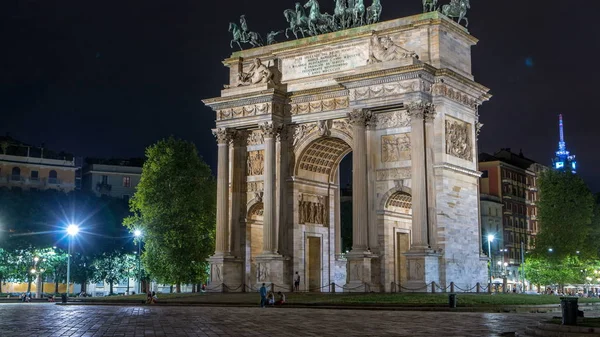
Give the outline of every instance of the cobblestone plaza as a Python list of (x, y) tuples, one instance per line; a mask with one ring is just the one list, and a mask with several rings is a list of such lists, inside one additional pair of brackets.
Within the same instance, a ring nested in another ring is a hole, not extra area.
[(0, 304), (1, 337), (25, 336), (132, 336), (357, 336), (455, 336), (474, 337), (511, 335), (510, 332), (523, 331), (526, 326), (534, 325), (553, 314), (512, 314), (399, 311), (348, 310), (273, 308), (197, 307), (167, 306), (97, 306), (85, 305), (63, 306), (48, 304)]

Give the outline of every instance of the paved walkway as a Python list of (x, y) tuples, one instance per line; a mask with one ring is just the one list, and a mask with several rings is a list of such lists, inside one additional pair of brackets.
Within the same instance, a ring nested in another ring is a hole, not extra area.
[(524, 330), (525, 326), (532, 325), (553, 314), (519, 314), (381, 311), (267, 308), (195, 307), (121, 306), (58, 306), (53, 304), (20, 303), (0, 305), (0, 337), (23, 336), (122, 336), (126, 337), (143, 336), (408, 336), (415, 337), (426, 336), (443, 337), (456, 336), (467, 337), (500, 336), (504, 333)]

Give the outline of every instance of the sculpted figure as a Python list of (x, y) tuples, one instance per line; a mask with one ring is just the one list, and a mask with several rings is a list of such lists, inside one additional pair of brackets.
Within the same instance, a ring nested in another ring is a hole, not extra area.
[(451, 18), (457, 18), (457, 22), (460, 24), (463, 19), (465, 20), (465, 27), (468, 27), (469, 22), (466, 16), (467, 10), (470, 9), (470, 4), (469, 0), (451, 0), (450, 4), (442, 6), (442, 13), (447, 16)]
[(275, 37), (279, 34), (283, 32), (284, 31), (271, 31), (271, 32), (267, 34), (267, 44), (269, 45), (277, 43), (277, 42), (275, 39)]
[(416, 57), (416, 53), (409, 51), (405, 50), (401, 47), (395, 44), (392, 39), (388, 36), (380, 37), (373, 35), (371, 39), (371, 44), (372, 48), (369, 63), (374, 63), (391, 61), (401, 59), (401, 58)]
[(437, 9), (437, 4), (438, 0), (423, 0), (423, 13), (434, 11), (438, 10)]
[(373, 4), (367, 8), (367, 24), (373, 24), (379, 22), (382, 10), (382, 6), (380, 2), (380, 0), (373, 0)]
[(256, 84), (263, 83), (272, 83), (273, 74), (269, 68), (264, 65), (259, 58), (255, 58), (252, 65), (247, 73), (241, 72), (238, 76), (239, 82), (238, 86), (243, 86)]

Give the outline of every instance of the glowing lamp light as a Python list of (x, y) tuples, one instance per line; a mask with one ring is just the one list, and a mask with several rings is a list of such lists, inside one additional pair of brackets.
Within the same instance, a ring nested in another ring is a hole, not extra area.
[(554, 249), (550, 248), (549, 247), (548, 252), (553, 252), (553, 250)]
[(30, 270), (31, 274), (35, 274), (36, 273), (36, 269), (31, 269), (31, 272)]
[(34, 262), (36, 262), (36, 264), (39, 260), (39, 257), (35, 256), (37, 257), (34, 257)]
[(80, 230), (78, 225), (72, 224), (70, 224), (67, 229), (67, 233), (71, 236), (74, 236), (78, 234), (79, 230)]
[(503, 264), (501, 263), (503, 262), (499, 261), (496, 263), (500, 266)]
[(494, 240), (494, 235), (489, 234), (487, 238), (489, 242), (493, 242)]
[(134, 232), (134, 236), (137, 238), (138, 238), (142, 235), (142, 231), (138, 229), (137, 228)]

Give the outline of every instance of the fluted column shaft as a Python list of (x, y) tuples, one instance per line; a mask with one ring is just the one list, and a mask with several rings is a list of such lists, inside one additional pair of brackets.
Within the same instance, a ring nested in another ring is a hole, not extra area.
[(349, 115), (349, 120), (352, 125), (353, 145), (353, 161), (352, 165), (353, 169), (352, 179), (353, 221), (353, 243), (352, 252), (362, 252), (367, 251), (368, 245), (368, 213), (367, 164), (366, 137), (365, 133), (367, 120), (371, 117), (370, 112), (360, 109), (355, 109)]
[(267, 122), (259, 125), (264, 134), (264, 184), (263, 205), (264, 209), (263, 216), (263, 254), (275, 254), (277, 245), (276, 240), (276, 229), (275, 186), (275, 179), (276, 159), (275, 144), (276, 128), (273, 122)]
[(429, 249), (429, 231), (427, 199), (428, 198), (427, 187), (427, 165), (425, 143), (425, 126), (424, 117), (431, 105), (431, 104), (419, 102), (408, 105), (408, 112), (411, 118), (411, 180), (412, 202), (412, 249)]
[(241, 256), (241, 235), (240, 212), (242, 205), (243, 184), (245, 179), (245, 170), (246, 146), (247, 134), (243, 132), (237, 131), (232, 137), (230, 152), (231, 160), (231, 199), (230, 236), (230, 251), (233, 256)]
[(229, 152), (230, 130), (223, 128), (213, 130), (213, 133), (217, 139), (218, 145), (218, 161), (217, 184), (217, 220), (215, 252), (215, 255), (227, 255), (229, 252), (229, 222), (228, 211), (229, 205), (228, 201), (229, 193)]

